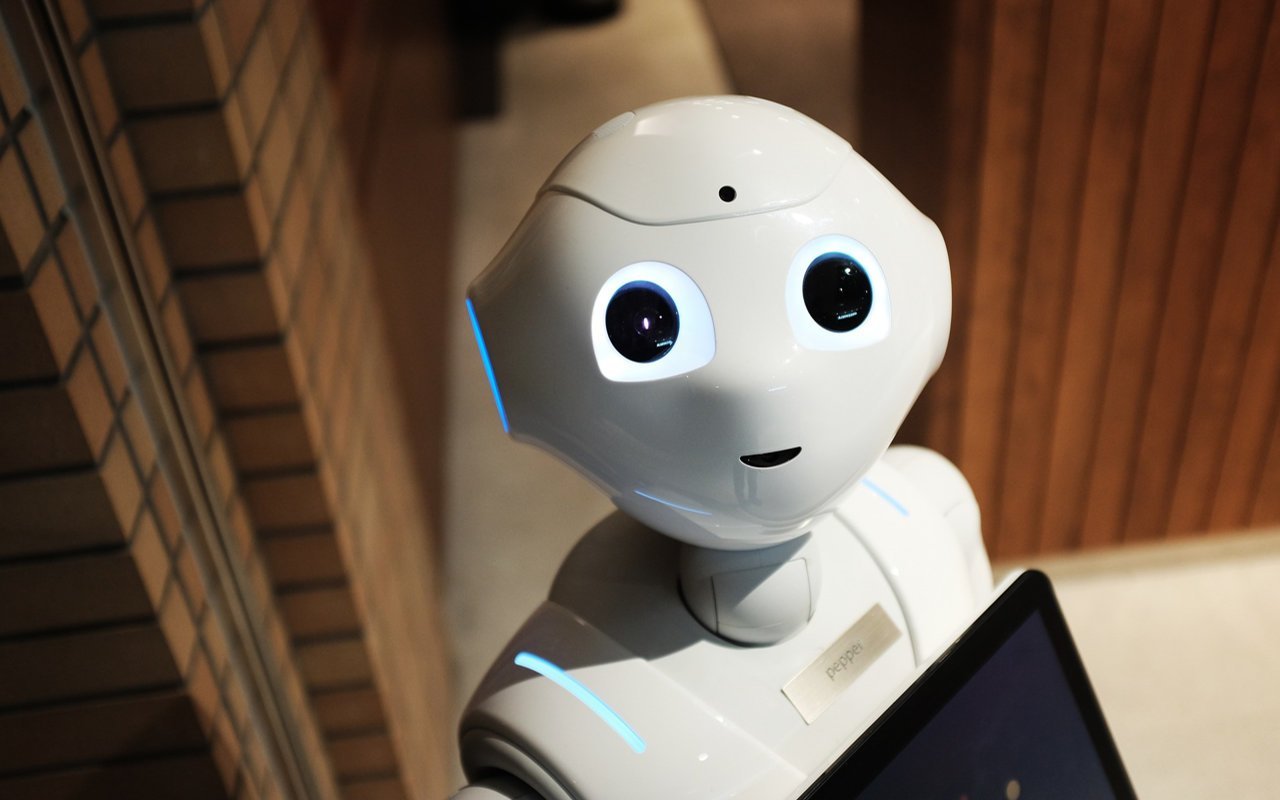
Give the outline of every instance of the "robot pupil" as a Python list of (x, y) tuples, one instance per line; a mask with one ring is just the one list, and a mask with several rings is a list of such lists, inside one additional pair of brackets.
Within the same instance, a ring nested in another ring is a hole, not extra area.
[(671, 297), (660, 287), (653, 283), (637, 281), (625, 285), (617, 291), (610, 301), (605, 314), (605, 328), (611, 343), (620, 354), (631, 361), (646, 363), (660, 359), (673, 347), (679, 332), (679, 316)]
[(821, 327), (834, 332), (846, 332), (857, 328), (866, 318), (872, 306), (872, 290), (870, 280), (865, 270), (855, 259), (843, 253), (830, 253), (818, 257), (810, 264), (803, 281), (803, 299), (810, 315)]

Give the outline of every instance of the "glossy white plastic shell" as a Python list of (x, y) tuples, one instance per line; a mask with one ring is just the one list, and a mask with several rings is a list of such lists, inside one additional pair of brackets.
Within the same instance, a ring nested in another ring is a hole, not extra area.
[[(510, 433), (559, 455), (603, 489), (621, 510), (590, 530), (563, 564), (549, 598), (520, 629), (478, 688), (460, 723), (461, 751), (467, 776), (482, 783), (501, 773), (529, 788), (547, 800), (607, 798), (777, 798), (789, 796), (867, 724), (975, 613), (989, 595), (990, 575), (972, 492), (954, 465), (927, 450), (886, 448), (915, 398), (943, 357), (950, 323), (950, 280), (945, 249), (937, 229), (842, 140), (794, 111), (748, 97), (675, 100), (621, 115), (591, 134), (556, 170), (517, 231), (469, 292), (475, 322)], [(601, 319), (614, 291), (632, 279), (655, 283), (676, 303), (685, 339), (656, 361), (639, 364), (613, 352)], [(859, 260), (871, 281), (874, 303), (861, 326), (843, 334), (824, 329), (810, 317), (799, 291), (810, 260), (837, 249)], [(811, 683), (805, 676), (834, 679), (830, 659), (869, 618), (892, 635), (849, 683)], [(691, 552), (666, 537), (717, 550), (756, 550), (784, 542), (781, 581), (761, 580), (752, 553)], [(748, 458), (796, 449), (794, 458)]]
[[(696, 98), (639, 110), (609, 136), (588, 139), (564, 161), (511, 239), (469, 290), (513, 436), (553, 451), (601, 487), (618, 507), (651, 527), (689, 543), (721, 549), (755, 548), (784, 541), (811, 528), (883, 452), (945, 350), (950, 320), (950, 282), (945, 248), (936, 227), (846, 144), (803, 116), (772, 103), (741, 98)], [(694, 281), (710, 312), (715, 350), (700, 366), (653, 380), (616, 380), (601, 370), (593, 341), (593, 314), (602, 288), (617, 271), (642, 261), (671, 265)], [(883, 276), (877, 293), (889, 312), (873, 319), (887, 328), (871, 341), (845, 350), (809, 346), (797, 332), (787, 305), (787, 282), (794, 260), (817, 240), (834, 236), (853, 241), (873, 254)], [(767, 470), (745, 465), (741, 457), (796, 447), (802, 450), (791, 462)], [(738, 188), (738, 199), (727, 205), (715, 195), (722, 184)], [(713, 213), (722, 206), (735, 206), (733, 215)]]
[[(549, 597), (516, 634), (478, 688), (460, 723), (463, 766), (473, 780), (497, 770), (516, 776), (548, 800), (648, 800), (652, 798), (771, 800), (787, 796), (872, 719), (984, 606), (991, 587), (973, 588), (956, 533), (920, 485), (885, 461), (877, 462), (864, 482), (841, 503), (838, 514), (814, 527), (812, 544), (828, 577), (808, 624), (787, 640), (767, 647), (739, 647), (715, 637), (689, 614), (674, 582), (680, 547), (617, 513), (584, 536), (562, 566)], [(781, 690), (877, 604), (902, 634), (851, 685), (834, 695), (827, 708), (808, 723)], [(529, 650), (563, 668), (624, 720), (645, 743), (639, 753), (581, 701), (550, 680), (515, 664), (515, 654)]]
[[(843, 139), (807, 117), (781, 105), (756, 98), (715, 96), (667, 101), (623, 114), (599, 127), (572, 152), (551, 175), (543, 188), (579, 196), (618, 216), (642, 224), (668, 224), (697, 221), (781, 209), (811, 200), (827, 188), (851, 148)], [(721, 187), (733, 189), (733, 200), (721, 199)]]

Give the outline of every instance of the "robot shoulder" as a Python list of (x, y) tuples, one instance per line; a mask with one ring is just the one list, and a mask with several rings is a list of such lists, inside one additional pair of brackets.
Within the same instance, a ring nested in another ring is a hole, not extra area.
[(978, 509), (969, 485), (957, 468), (939, 454), (919, 447), (893, 447), (866, 473), (837, 509), (837, 517), (866, 547), (890, 583), (908, 621), (917, 658), (923, 662), (950, 642), (955, 632), (969, 621), (972, 611), (985, 605), (991, 591), (991, 572), (980, 529)]
[(957, 466), (940, 453), (923, 447), (912, 445), (896, 445), (889, 448), (880, 463), (892, 468), (910, 482), (930, 503), (946, 521), (953, 532), (964, 554), (975, 596), (980, 602), (992, 590), (992, 572), (982, 532), (980, 509), (970, 484)]

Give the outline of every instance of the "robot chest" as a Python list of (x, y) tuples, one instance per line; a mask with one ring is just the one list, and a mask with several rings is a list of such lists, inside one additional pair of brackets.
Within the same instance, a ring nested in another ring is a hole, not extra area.
[(690, 616), (662, 559), (636, 567), (627, 580), (604, 580), (591, 592), (564, 591), (533, 614), (486, 679), (463, 719), (463, 760), (469, 774), (497, 768), (516, 773), (547, 798), (647, 798), (784, 797), (869, 722), (914, 674), (916, 663), (906, 619), (890, 585), (867, 550), (840, 520), (830, 519), (813, 532), (823, 552), (824, 582), (812, 620), (796, 635), (771, 647), (739, 647), (712, 636)]

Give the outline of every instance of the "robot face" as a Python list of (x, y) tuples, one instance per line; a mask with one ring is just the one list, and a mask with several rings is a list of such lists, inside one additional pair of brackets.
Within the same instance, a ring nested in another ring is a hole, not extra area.
[(806, 532), (881, 455), (945, 350), (950, 314), (950, 288), (945, 249), (935, 226), (835, 135), (805, 117), (778, 105), (748, 98), (698, 98), (659, 104), (612, 120), (590, 137), (559, 167), (506, 247), (471, 288), (468, 303), (504, 421), (514, 437), (540, 445), (567, 461), (607, 492), (619, 508), (661, 532), (696, 545), (723, 548), (767, 547)]

